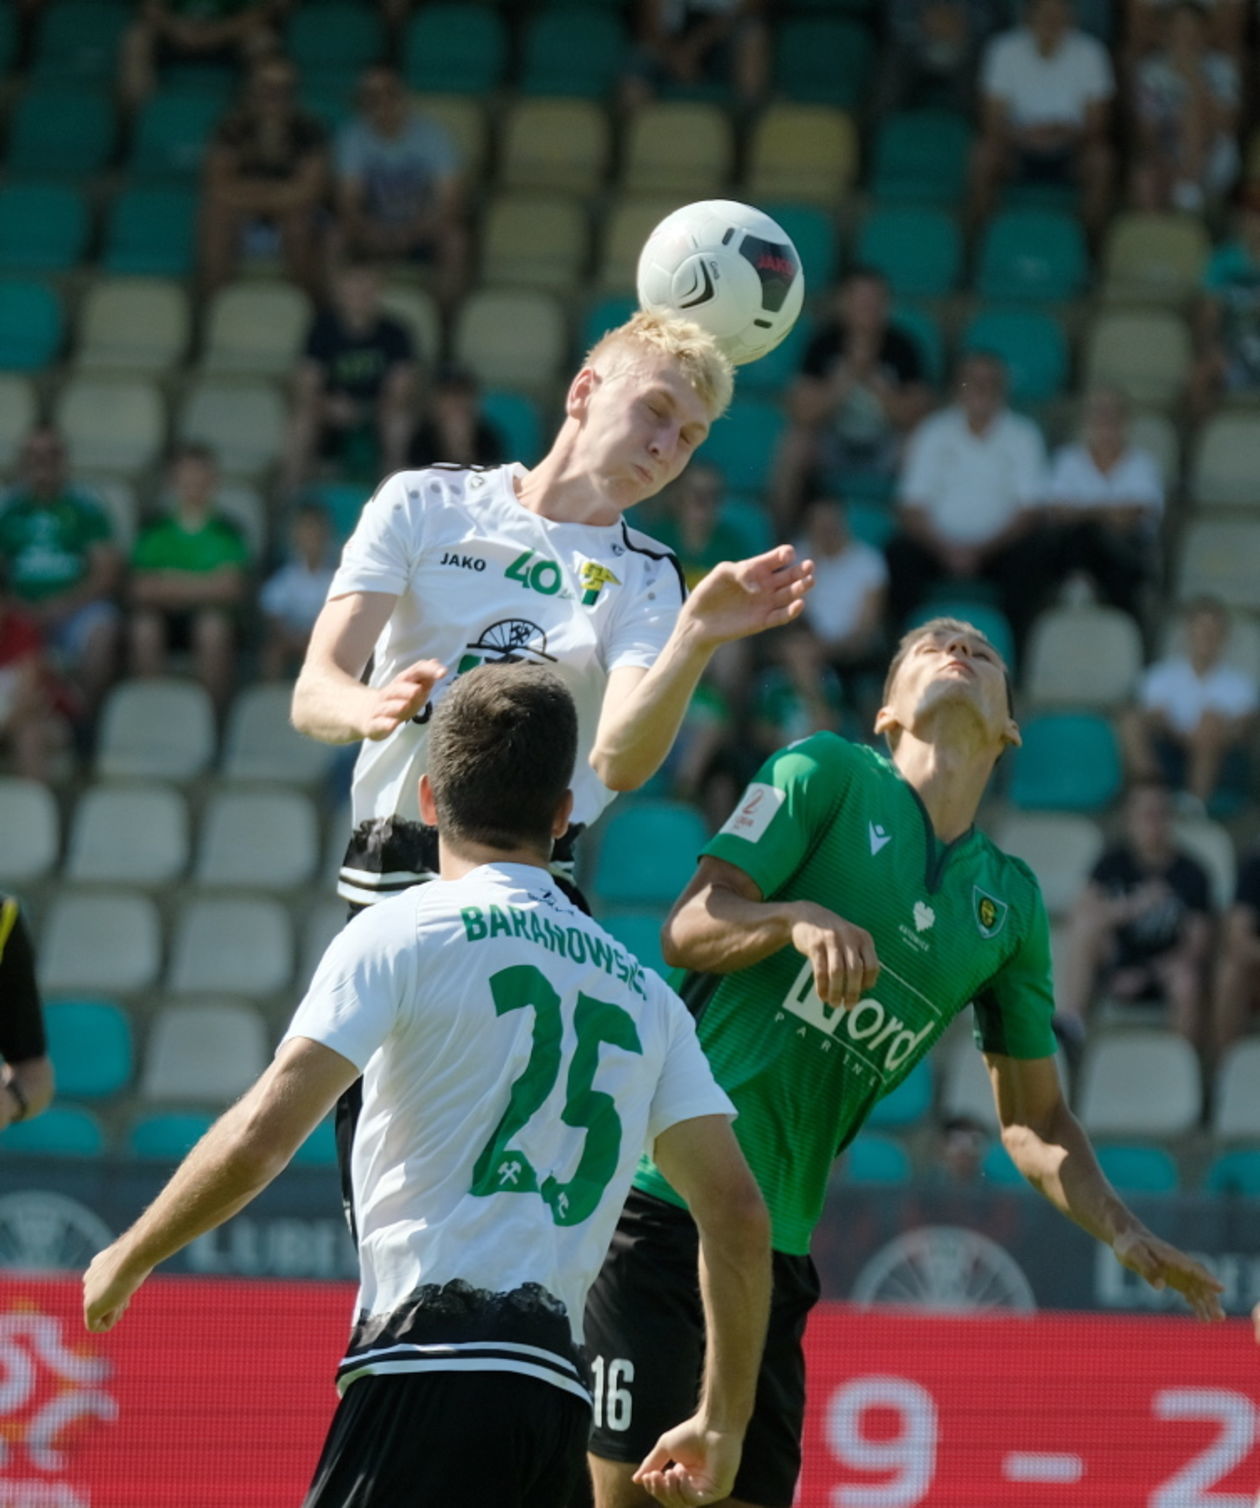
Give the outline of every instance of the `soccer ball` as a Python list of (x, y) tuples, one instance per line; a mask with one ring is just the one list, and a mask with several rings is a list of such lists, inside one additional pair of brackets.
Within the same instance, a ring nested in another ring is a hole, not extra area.
[(654, 312), (673, 312), (695, 321), (712, 334), (733, 364), (745, 364), (766, 355), (786, 337), (801, 312), (805, 285), (799, 255), (788, 235), (767, 214), (737, 201), (711, 200), (691, 203), (671, 213), (654, 228), (642, 250), (637, 267), (637, 292), (642, 309)]

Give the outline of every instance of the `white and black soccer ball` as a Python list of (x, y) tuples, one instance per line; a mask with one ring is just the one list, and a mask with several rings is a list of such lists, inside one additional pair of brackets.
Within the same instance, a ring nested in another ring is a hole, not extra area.
[(641, 308), (655, 312), (673, 312), (690, 319), (709, 331), (734, 364), (745, 364), (766, 355), (786, 337), (802, 310), (804, 279), (799, 256), (788, 234), (766, 213), (737, 201), (711, 200), (688, 204), (671, 213), (655, 227), (642, 249), (637, 268), (637, 292)]

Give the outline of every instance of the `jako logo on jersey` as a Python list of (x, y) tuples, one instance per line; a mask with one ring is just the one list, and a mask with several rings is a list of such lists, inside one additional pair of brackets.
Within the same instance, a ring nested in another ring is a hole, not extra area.
[(916, 901), (913, 910), (913, 919), (917, 932), (924, 932), (933, 926), (936, 918), (934, 910), (928, 905), (922, 901)]
[(871, 856), (876, 855), (891, 839), (891, 835), (879, 824), (869, 821), (868, 829)]
[(773, 817), (783, 803), (786, 795), (783, 791), (763, 782), (753, 782), (747, 788), (739, 805), (720, 831), (754, 842), (761, 838)]
[(1005, 923), (1009, 909), (1008, 904), (993, 897), (976, 886), (973, 891), (977, 927), (982, 937), (989, 939), (997, 936), (1001, 931)]
[(845, 1038), (857, 1045), (876, 1068), (886, 1074), (894, 1073), (934, 1028), (930, 1018), (917, 1033), (881, 1002), (870, 995), (849, 1008), (824, 1004), (815, 990), (812, 964), (806, 961), (781, 1004), (782, 1008), (833, 1038)]
[(486, 567), (485, 559), (449, 552), (445, 552), (439, 564), (482, 573)]
[(586, 561), (580, 573), (580, 583), (583, 589), (581, 606), (593, 606), (599, 598), (602, 588), (606, 585), (621, 585), (620, 581), (610, 569), (594, 561)]

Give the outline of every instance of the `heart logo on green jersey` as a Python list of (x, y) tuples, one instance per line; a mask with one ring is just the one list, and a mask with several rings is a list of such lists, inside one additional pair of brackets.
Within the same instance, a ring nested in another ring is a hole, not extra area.
[(976, 923), (981, 936), (987, 939), (997, 936), (1004, 926), (1009, 908), (1008, 904), (993, 897), (978, 887), (973, 887)]

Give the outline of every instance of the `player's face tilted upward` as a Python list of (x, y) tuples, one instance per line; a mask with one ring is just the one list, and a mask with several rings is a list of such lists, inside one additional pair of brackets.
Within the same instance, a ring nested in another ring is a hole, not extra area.
[(937, 628), (911, 645), (893, 679), (884, 705), (875, 724), (877, 733), (898, 729), (921, 735), (941, 715), (971, 723), (981, 735), (981, 742), (1002, 746), (1019, 743), (1019, 733), (1011, 712), (1007, 671), (995, 648), (976, 630), (962, 625)]

